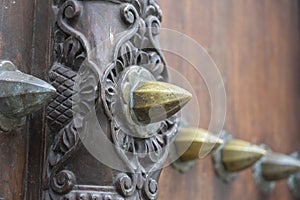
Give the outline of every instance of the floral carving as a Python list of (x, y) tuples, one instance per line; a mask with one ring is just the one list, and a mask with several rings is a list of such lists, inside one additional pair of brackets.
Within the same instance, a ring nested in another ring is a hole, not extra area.
[[(57, 94), (50, 103), (47, 109), (47, 119), (49, 128), (54, 138), (49, 150), (47, 161), (47, 169), (45, 170), (44, 187), (46, 191), (44, 199), (57, 199), (61, 195), (69, 193), (75, 187), (76, 181), (76, 176), (73, 172), (64, 169), (65, 164), (78, 150), (81, 145), (81, 141), (78, 134), (78, 130), (82, 127), (74, 122), (73, 118), (74, 105), (74, 96), (81, 95), (83, 89), (87, 95), (83, 96), (81, 104), (91, 100), (86, 98), (90, 96), (95, 96), (96, 91), (94, 90), (98, 83), (97, 74), (93, 72), (94, 66), (88, 59), (89, 45), (84, 35), (73, 28), (71, 24), (80, 14), (82, 10), (81, 4), (75, 0), (66, 1), (54, 2), (58, 7), (57, 16), (57, 20), (54, 27), (53, 48), (53, 64), (49, 72), (50, 83), (57, 89)], [(78, 79), (85, 79), (78, 83), (82, 85), (76, 85)], [(78, 70), (82, 65), (87, 70)], [(93, 90), (89, 90), (90, 86), (92, 86)], [(88, 95), (89, 93), (93, 93), (93, 95)]]
[(157, 199), (158, 193), (158, 185), (156, 180), (149, 177), (145, 178), (142, 174), (133, 174), (129, 175), (124, 173), (120, 173), (117, 179), (117, 186), (119, 191), (124, 197), (129, 198), (133, 197), (136, 199), (146, 199), (153, 200)]
[[(118, 88), (120, 84), (126, 85), (130, 85), (130, 81), (122, 80), (127, 72), (131, 70), (135, 72), (133, 76), (139, 77), (139, 70), (144, 69), (150, 73), (154, 80), (159, 81), (167, 81), (166, 63), (155, 37), (160, 31), (160, 21), (162, 17), (161, 10), (155, 1), (141, 1), (135, 0), (130, 4), (124, 3), (121, 9), (121, 16), (124, 21), (130, 28), (122, 38), (116, 45), (114, 60), (106, 70), (102, 78), (102, 90), (101, 94), (106, 113), (111, 122), (111, 131), (112, 139), (115, 145), (120, 158), (124, 160), (131, 172), (127, 174), (121, 173), (117, 179), (117, 185), (122, 195), (126, 197), (133, 197), (137, 199), (157, 199), (157, 183), (155, 179), (151, 177), (160, 170), (166, 159), (168, 152), (168, 145), (175, 136), (177, 129), (177, 117), (174, 116), (167, 120), (160, 122), (156, 131), (145, 138), (136, 137), (134, 133), (136, 126), (132, 129), (124, 127), (124, 119), (119, 119), (116, 110), (118, 110), (118, 100), (122, 93)], [(123, 101), (120, 103), (125, 106), (129, 102)]]
[[(129, 87), (131, 83), (131, 78), (126, 78), (124, 74), (129, 71), (137, 76), (141, 73), (147, 73), (151, 80), (162, 81), (168, 81), (166, 62), (160, 49), (156, 37), (159, 33), (162, 14), (156, 0), (99, 0), (117, 4), (120, 8), (120, 16), (127, 29), (114, 45), (112, 62), (106, 67), (103, 74), (99, 74), (98, 67), (92, 62), (93, 58), (91, 51), (90, 44), (85, 35), (75, 29), (77, 20), (82, 14), (84, 4), (78, 0), (54, 0), (53, 7), (56, 12), (56, 20), (53, 30), (53, 64), (49, 72), (50, 81), (57, 88), (58, 94), (49, 105), (47, 119), (52, 139), (49, 149), (44, 180), (45, 199), (145, 199), (149, 200), (156, 199), (158, 194), (157, 180), (168, 153), (168, 145), (175, 136), (178, 126), (176, 116), (158, 123), (149, 132), (146, 137), (138, 137), (133, 133), (140, 127), (136, 124), (127, 127), (121, 119), (116, 116), (117, 104), (116, 100), (121, 96), (120, 86)], [(104, 110), (110, 126), (108, 136), (114, 145), (117, 154), (129, 170), (112, 177), (114, 185), (104, 186), (92, 186), (92, 189), (77, 183), (76, 174), (66, 168), (67, 163), (81, 147), (82, 143), (78, 133), (84, 128), (86, 114), (94, 108)], [(122, 101), (124, 106), (129, 102)]]

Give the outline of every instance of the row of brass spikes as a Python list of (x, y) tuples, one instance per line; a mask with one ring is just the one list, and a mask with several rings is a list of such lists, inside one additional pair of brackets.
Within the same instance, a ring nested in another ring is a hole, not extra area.
[[(225, 141), (203, 129), (184, 128), (179, 131), (178, 136), (175, 141), (176, 154), (180, 156), (179, 160), (186, 162), (204, 158), (211, 153), (217, 150), (220, 151), (222, 164), (225, 170), (229, 173), (239, 172), (250, 167), (259, 161), (260, 166), (261, 176), (267, 181), (273, 181), (285, 178), (300, 171), (300, 161), (290, 156), (270, 152), (261, 147), (242, 140), (232, 139)], [(192, 96), (190, 93), (183, 89), (174, 85), (168, 83), (151, 81), (145, 81), (147, 82), (142, 82), (133, 90), (130, 105), (132, 118), (137, 122), (145, 125), (158, 122), (167, 119), (178, 112), (188, 103)]]
[(179, 155), (182, 162), (187, 162), (203, 158), (218, 149), (221, 151), (221, 160), (224, 167), (227, 172), (238, 172), (250, 167), (260, 160), (261, 170), (261, 174), (264, 179), (268, 181), (273, 181), (286, 178), (300, 171), (300, 161), (290, 156), (271, 152), (269, 152), (263, 148), (252, 144), (242, 140), (232, 139), (225, 142), (220, 138), (205, 130), (201, 129), (185, 128), (179, 130), (177, 139), (175, 140), (175, 144), (177, 155)]

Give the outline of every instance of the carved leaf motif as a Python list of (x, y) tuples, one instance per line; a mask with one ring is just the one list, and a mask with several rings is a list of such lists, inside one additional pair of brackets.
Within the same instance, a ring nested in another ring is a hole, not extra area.
[[(56, 135), (49, 152), (47, 177), (52, 177), (52, 185), (47, 194), (51, 193), (49, 199), (107, 199), (145, 199), (149, 200), (157, 198), (157, 181), (151, 178), (153, 171), (163, 164), (167, 154), (166, 146), (175, 135), (177, 128), (176, 117), (162, 122), (161, 126), (151, 138), (143, 139), (137, 139), (127, 132), (113, 120), (116, 107), (116, 99), (118, 95), (117, 83), (124, 70), (133, 65), (142, 66), (151, 72), (157, 81), (167, 81), (166, 63), (159, 49), (155, 36), (159, 33), (161, 16), (161, 11), (155, 0), (101, 0), (120, 4), (122, 17), (128, 28), (127, 32), (116, 45), (114, 53), (114, 59), (103, 75), (102, 99), (98, 101), (99, 89), (98, 73), (92, 69), (96, 68), (91, 61), (89, 42), (84, 35), (76, 30), (73, 26), (83, 10), (81, 2), (76, 0), (54, 0), (54, 5), (58, 10), (54, 33), (54, 50), (53, 54), (54, 64), (49, 74), (52, 83), (58, 90), (58, 95), (49, 106), (48, 119), (52, 134)], [(119, 149), (118, 153), (123, 151), (124, 155), (123, 160), (128, 163), (134, 162), (134, 168), (139, 168), (140, 172), (131, 174), (121, 174), (119, 181), (119, 195), (115, 191), (111, 193), (91, 191), (78, 191), (72, 187), (74, 178), (63, 170), (67, 160), (72, 157), (81, 144), (77, 131), (84, 126), (85, 115), (95, 108), (95, 102), (101, 102), (111, 123), (111, 131), (113, 141)], [(133, 153), (127, 155), (124, 151)], [(53, 191), (59, 194), (54, 195)], [(73, 108), (74, 112), (70, 112)]]
[(66, 37), (63, 39), (57, 39), (62, 41), (56, 44), (54, 48), (55, 50), (55, 54), (59, 63), (63, 63), (66, 66), (70, 67), (70, 68), (75, 71), (79, 71), (78, 70), (82, 63), (86, 58), (86, 54), (82, 47), (81, 43), (75, 37), (71, 36), (67, 36), (60, 33), (60, 32), (61, 31), (57, 32), (58, 37)]
[[(117, 147), (122, 150), (121, 156), (128, 165), (135, 163), (136, 167), (142, 172), (146, 170), (151, 170), (159, 167), (165, 160), (167, 153), (167, 148), (165, 148), (170, 141), (176, 134), (177, 126), (176, 116), (161, 123), (160, 129), (151, 138), (136, 138), (119, 124), (121, 124), (113, 116), (116, 110), (118, 96), (123, 95), (118, 93), (118, 82), (123, 71), (127, 68), (138, 65), (147, 69), (152, 73), (157, 81), (167, 81), (166, 68), (166, 63), (158, 47), (157, 42), (154, 37), (158, 34), (160, 29), (161, 11), (155, 1), (145, 1), (133, 0), (132, 5), (124, 4), (121, 10), (122, 20), (133, 28), (123, 37), (116, 46), (116, 58), (106, 70), (103, 76), (103, 85), (102, 96), (106, 113), (111, 121), (112, 138)], [(134, 16), (137, 21), (134, 22)], [(139, 16), (135, 16), (137, 12)]]
[(151, 178), (150, 176), (146, 177), (141, 174), (131, 174), (129, 175), (124, 173), (120, 173), (117, 178), (117, 187), (120, 193), (127, 199), (137, 199), (154, 200), (157, 198), (158, 194), (158, 186), (157, 181)]
[(58, 173), (52, 176), (51, 179), (51, 186), (53, 190), (57, 193), (62, 194), (68, 193), (74, 186), (76, 179), (75, 180), (75, 176), (71, 171), (65, 170), (63, 170)]
[[(59, 132), (55, 139), (55, 142), (52, 149), (53, 149), (53, 153), (51, 154), (50, 155), (50, 160), (54, 161), (55, 160), (55, 163), (52, 163), (53, 166), (58, 164), (58, 161), (60, 161), (64, 155), (68, 152), (78, 143), (79, 139), (79, 137), (76, 129), (73, 122), (70, 122), (67, 126), (60, 131)], [(54, 156), (56, 159), (53, 159)]]

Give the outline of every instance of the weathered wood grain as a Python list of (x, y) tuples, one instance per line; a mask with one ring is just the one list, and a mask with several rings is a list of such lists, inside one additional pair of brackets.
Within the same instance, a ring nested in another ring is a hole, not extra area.
[[(18, 68), (20, 70), (29, 74), (31, 69), (32, 47), (34, 10), (34, 1), (32, 0), (25, 1), (11, 0), (1, 0), (0, 3), (1, 8), (0, 13), (0, 59), (12, 61)], [(5, 200), (18, 199), (23, 199), (25, 190), (27, 163), (27, 145), (29, 133), (28, 130), (28, 126), (22, 127), (22, 129), (15, 131), (9, 135), (0, 135), (0, 198), (4, 198)]]
[[(180, 1), (165, 0), (160, 2), (164, 15), (163, 27), (177, 30), (188, 35), (204, 46), (218, 65), (224, 79), (227, 95), (227, 118), (224, 127), (236, 137), (258, 144), (266, 143), (274, 150), (285, 153), (289, 153), (295, 150), (300, 150), (299, 116), (300, 100), (300, 84), (299, 10), (299, 0), (247, 0), (243, 1), (233, 0), (202, 0)], [(210, 158), (198, 162), (196, 166), (186, 174), (182, 175), (170, 168), (165, 169), (160, 180), (160, 199), (203, 199), (208, 200), (245, 199), (293, 199), (285, 181), (280, 181), (277, 185), (275, 192), (267, 198), (260, 195), (254, 183), (251, 170), (244, 171), (231, 185), (225, 185), (215, 177)], [(201, 119), (200, 126), (206, 128), (209, 121), (210, 113), (208, 95), (204, 84), (200, 82), (197, 89), (201, 110)], [(185, 62), (168, 55), (170, 65), (179, 70)], [(190, 81), (195, 85), (197, 81), (190, 68), (185, 68), (184, 74), (187, 74)]]

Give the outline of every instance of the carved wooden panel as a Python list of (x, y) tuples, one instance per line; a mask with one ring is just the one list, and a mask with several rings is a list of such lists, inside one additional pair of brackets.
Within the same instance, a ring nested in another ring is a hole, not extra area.
[[(51, 83), (57, 90), (57, 94), (47, 108), (47, 119), (49, 140), (48, 151), (44, 169), (43, 187), (44, 191), (43, 199), (156, 199), (158, 195), (158, 187), (157, 183), (161, 169), (168, 154), (168, 145), (176, 134), (178, 121), (176, 115), (166, 120), (147, 126), (142, 126), (136, 123), (126, 116), (129, 99), (123, 96), (123, 92), (129, 90), (131, 86), (137, 84), (137, 78), (154, 81), (168, 81), (165, 58), (159, 48), (157, 37), (159, 33), (162, 13), (156, 1), (140, 0), (131, 1), (121, 0), (94, 1), (60, 0), (53, 2), (54, 20), (52, 34), (52, 65), (49, 71), (49, 79)], [(106, 143), (110, 143), (112, 148), (104, 159), (110, 159), (114, 160), (113, 164), (107, 164), (95, 154), (107, 151), (111, 147), (103, 147)], [(99, 123), (100, 134), (91, 124)], [(99, 148), (94, 147), (99, 144)]]

